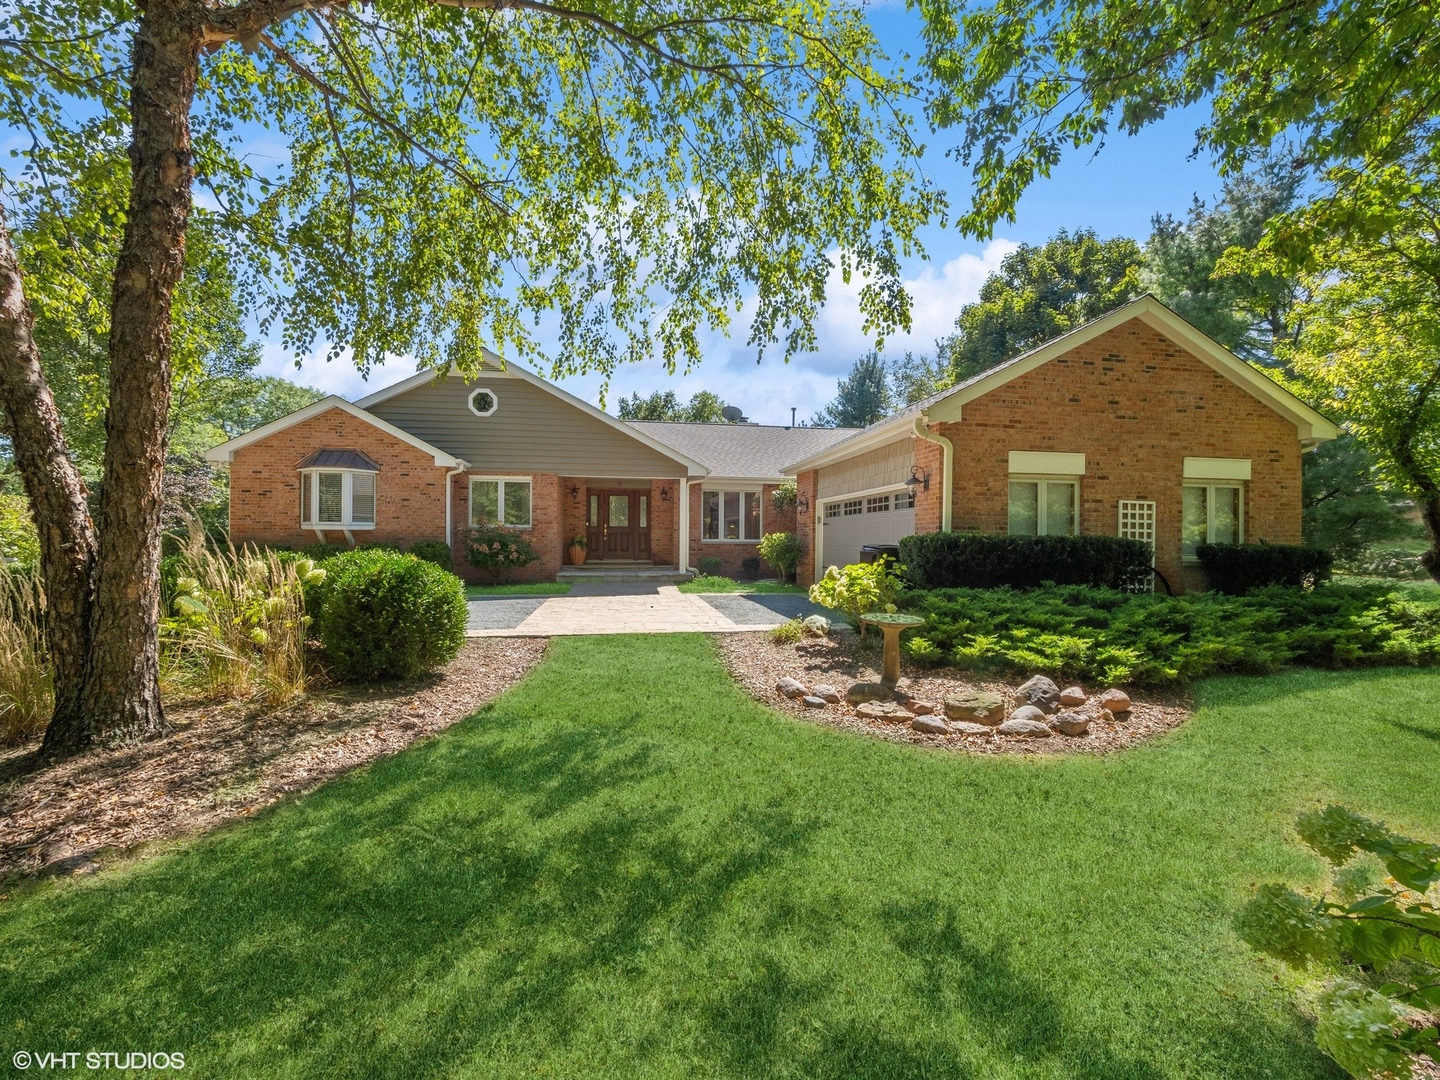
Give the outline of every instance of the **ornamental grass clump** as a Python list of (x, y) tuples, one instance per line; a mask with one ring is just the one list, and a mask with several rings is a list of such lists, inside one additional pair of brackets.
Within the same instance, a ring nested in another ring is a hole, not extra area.
[(327, 660), (336, 676), (347, 681), (375, 681), (393, 678), (410, 678), (430, 672), (455, 658), (464, 642), (468, 610), (463, 584), (458, 577), (429, 562), (410, 555), (376, 550), (358, 550), (329, 560), (319, 629)]
[(163, 692), (209, 698), (253, 697), (269, 705), (279, 705), (306, 691), (305, 646), (309, 621), (305, 607), (305, 589), (314, 589), (325, 579), (325, 571), (308, 558), (209, 543), (200, 529), (192, 529), (179, 554), (167, 560), (162, 572), (161, 683)]
[(36, 572), (0, 569), (0, 744), (20, 743), (43, 733), (53, 710), (53, 680), (44, 628), (44, 592), (39, 576)]

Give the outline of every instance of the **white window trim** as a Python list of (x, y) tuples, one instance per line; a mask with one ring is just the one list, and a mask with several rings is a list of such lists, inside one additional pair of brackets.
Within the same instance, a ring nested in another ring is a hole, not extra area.
[(378, 520), (378, 475), (370, 470), (364, 470), (318, 467), (310, 467), (298, 470), (302, 477), (301, 484), (302, 495), (304, 490), (303, 476), (307, 474), (314, 476), (326, 473), (339, 473), (342, 478), (342, 521), (324, 522), (316, 520), (319, 506), (319, 479), (312, 480), (310, 504), (302, 515), (301, 528), (318, 531), (343, 531), (374, 530), (376, 522), (353, 522), (353, 478), (358, 473), (365, 473), (376, 477), (375, 509)]
[[(1036, 510), (1037, 528), (1036, 536), (1059, 535), (1080, 535), (1080, 498), (1081, 476), (1060, 474), (1061, 475), (1018, 474), (1012, 473), (1007, 478), (1009, 482), (1045, 484), (1050, 483), (1066, 484), (1072, 486), (1072, 519), (1075, 527), (1073, 532), (1064, 534), (1052, 534), (1047, 531), (1042, 531), (1042, 525), (1048, 526), (1046, 501), (1041, 493), (1037, 489), (1037, 506)], [(1008, 516), (1008, 482), (1007, 484), (1007, 535), (1029, 535), (1009, 533)]]
[[(487, 387), (477, 387), (470, 392), (467, 398), (467, 403), (471, 412), (479, 417), (490, 417), (498, 410), (498, 397), (493, 390)], [(492, 404), (488, 410), (477, 409), (475, 405), (475, 398), (482, 393), (489, 395)]]
[[(701, 535), (699, 540), (703, 544), (756, 544), (765, 533), (765, 504), (763, 487), (748, 486), (716, 488), (706, 488), (702, 486), (700, 516)], [(741, 525), (743, 530), (745, 520), (743, 496), (747, 494), (755, 494), (758, 499), (760, 520), (758, 527), (760, 535), (752, 539), (708, 538), (704, 537), (704, 497), (710, 493), (718, 493), (721, 497), (721, 516), (720, 529), (723, 533), (724, 496), (728, 493), (738, 493), (741, 497)]]
[(500, 527), (519, 530), (528, 530), (534, 528), (534, 488), (533, 477), (528, 475), (497, 475), (467, 474), (467, 519), (471, 528), (479, 527), (474, 523), (474, 509), (473, 486), (476, 481), (489, 482), (496, 482), (500, 485), (497, 494), (497, 507), (502, 516), (504, 512), (504, 484), (509, 483), (523, 483), (530, 487), (530, 517), (525, 524), (503, 523)]
[[(1214, 529), (1215, 501), (1211, 493), (1218, 489), (1232, 489), (1238, 491), (1237, 506), (1237, 536), (1236, 543), (1245, 543), (1245, 483), (1238, 481), (1222, 481), (1218, 482), (1185, 482), (1183, 488), (1193, 487), (1207, 489), (1206, 503), (1207, 517), (1205, 543), (1214, 543)], [(1183, 489), (1182, 487), (1181, 516), (1181, 544), (1182, 564), (1198, 564), (1199, 560), (1197, 555), (1184, 553)]]

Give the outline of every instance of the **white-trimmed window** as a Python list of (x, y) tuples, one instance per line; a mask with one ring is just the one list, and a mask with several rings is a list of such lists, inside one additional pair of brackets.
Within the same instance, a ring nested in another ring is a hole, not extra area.
[(882, 513), (889, 512), (891, 507), (891, 497), (888, 493), (884, 495), (867, 497), (866, 504), (866, 513)]
[(1209, 484), (1184, 484), (1183, 489), (1182, 542), (1182, 559), (1195, 561), (1198, 546), (1208, 543), (1243, 543), (1243, 487), (1240, 483), (1229, 484), (1213, 483)]
[(501, 525), (513, 528), (530, 528), (532, 523), (532, 478), (519, 476), (503, 477), (470, 476), (469, 513), (470, 526)]
[(493, 391), (488, 388), (482, 387), (473, 390), (469, 396), (469, 407), (474, 414), (481, 417), (487, 417), (493, 415), (498, 410), (498, 399)]
[(321, 450), (313, 453), (300, 463), (300, 522), (303, 529), (372, 529), (376, 522), (376, 475), (379, 467), (356, 450)]
[(1012, 479), (1009, 483), (1008, 506), (1008, 532), (1013, 535), (1075, 535), (1078, 531), (1078, 482), (1072, 479), (1040, 478)]
[(833, 501), (824, 504), (824, 518), (829, 519), (841, 516), (842, 503), (838, 501)]
[(854, 516), (862, 514), (864, 509), (864, 505), (863, 500), (857, 499), (852, 500), (846, 500), (842, 505), (842, 510), (843, 516)]
[(707, 541), (731, 541), (754, 542), (760, 540), (762, 527), (761, 494), (760, 490), (702, 490), (701, 507), (701, 539)]
[(894, 510), (900, 510), (914, 509), (915, 505), (915, 491), (913, 487), (908, 487), (894, 495)]

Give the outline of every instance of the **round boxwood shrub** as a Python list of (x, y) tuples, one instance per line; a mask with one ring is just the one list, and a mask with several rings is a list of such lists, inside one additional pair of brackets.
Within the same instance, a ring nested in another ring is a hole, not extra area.
[(390, 678), (408, 678), (429, 672), (455, 658), (464, 642), (467, 617), (466, 598), (461, 580), (432, 563), (410, 555), (375, 549), (351, 551), (328, 560), (323, 605), (319, 620), (320, 637), (335, 675), (347, 681), (372, 681)]

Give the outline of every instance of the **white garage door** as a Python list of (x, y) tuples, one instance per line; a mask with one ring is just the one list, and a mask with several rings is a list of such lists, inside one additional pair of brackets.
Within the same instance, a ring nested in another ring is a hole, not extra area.
[(915, 519), (912, 494), (904, 486), (896, 491), (835, 499), (822, 503), (821, 558), (824, 566), (853, 564), (860, 561), (860, 548), (865, 545), (896, 545), (901, 538), (913, 534)]

